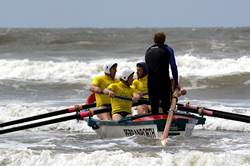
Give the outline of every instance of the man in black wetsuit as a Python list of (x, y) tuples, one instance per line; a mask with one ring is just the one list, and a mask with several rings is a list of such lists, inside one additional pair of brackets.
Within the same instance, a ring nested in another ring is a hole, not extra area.
[(169, 46), (165, 44), (165, 35), (163, 32), (159, 32), (154, 35), (154, 44), (147, 49), (145, 57), (145, 61), (148, 67), (148, 90), (149, 96), (152, 112), (152, 114), (158, 114), (159, 112), (159, 105), (162, 108), (164, 113), (168, 113), (167, 112), (170, 107), (171, 101), (171, 83), (169, 73), (169, 64), (171, 67), (172, 73), (175, 84), (175, 88), (179, 88), (178, 83), (178, 71), (176, 63), (174, 54), (174, 50)]

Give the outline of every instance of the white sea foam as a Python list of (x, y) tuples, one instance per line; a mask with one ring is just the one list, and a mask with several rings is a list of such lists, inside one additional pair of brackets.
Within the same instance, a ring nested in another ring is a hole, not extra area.
[[(102, 74), (103, 70), (102, 71), (103, 66), (107, 61), (111, 61), (118, 62), (118, 70), (117, 77), (121, 69), (125, 67), (129, 67), (135, 70), (135, 66), (136, 62), (142, 61), (144, 59), (130, 59), (125, 58), (121, 59), (101, 59), (87, 62), (79, 61), (56, 62), (54, 61), (34, 61), (26, 59), (22, 60), (8, 60), (0, 59), (0, 80), (8, 79), (27, 80), (33, 81), (56, 82), (76, 82), (87, 81), (95, 75)], [(193, 76), (198, 77), (217, 76), (226, 75), (237, 74), (241, 73), (250, 72), (250, 58), (246, 56), (241, 57), (236, 59), (214, 59), (200, 58), (187, 54), (177, 57), (177, 62), (179, 69), (180, 76), (187, 77)]]
[(250, 80), (246, 81), (242, 84), (249, 85), (250, 85)]
[(250, 72), (250, 58), (246, 56), (245, 56), (235, 59), (228, 58), (224, 59), (216, 59), (198, 58), (188, 54), (187, 54), (183, 56), (179, 56), (177, 59), (179, 69), (179, 73), (184, 77), (195, 76), (201, 77), (214, 76), (220, 76), (225, 75), (238, 74), (246, 72)]
[[(84, 66), (87, 66), (87, 64), (83, 62), (74, 61), (70, 62), (64, 62), (42, 61), (32, 61), (25, 59), (27, 60), (0, 60), (0, 75), (1, 75), (0, 79), (7, 79), (28, 80), (38, 80), (51, 82), (58, 81), (65, 81), (70, 80), (74, 82), (74, 81), (78, 81), (83, 79), (85, 74), (87, 70)], [(88, 67), (89, 73), (91, 73), (91, 69), (95, 70), (99, 69), (97, 68), (94, 69), (90, 67), (89, 69)]]
[(237, 131), (250, 132), (250, 124), (248, 123), (241, 122), (229, 120), (218, 118), (206, 117), (207, 120), (206, 121), (205, 125), (203, 125), (204, 130), (205, 129), (212, 130), (218, 130)]
[(250, 157), (249, 155), (230, 153), (231, 152), (223, 153), (210, 153), (198, 151), (179, 151), (173, 154), (163, 151), (151, 154), (143, 152), (143, 153), (135, 152), (137, 153), (125, 152), (121, 150), (109, 152), (107, 151), (97, 151), (90, 153), (80, 152), (82, 153), (66, 154), (54, 154), (50, 151), (42, 151), (38, 152), (30, 150), (15, 151), (11, 151), (7, 150), (3, 151), (1, 149), (0, 165), (12, 166), (16, 165), (25, 166), (30, 166), (37, 165), (35, 166), (46, 165), (55, 166), (59, 165), (64, 166), (77, 166), (81, 165), (92, 166), (101, 165), (118, 166), (116, 165), (125, 166), (132, 166), (143, 165), (156, 166), (160, 165), (179, 166), (200, 166), (223, 165), (237, 165), (250, 166)]

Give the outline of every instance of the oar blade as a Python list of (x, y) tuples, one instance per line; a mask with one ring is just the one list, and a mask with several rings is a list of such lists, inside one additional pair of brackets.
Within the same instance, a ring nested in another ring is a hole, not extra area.
[[(166, 146), (169, 133), (173, 117), (174, 113), (174, 110), (172, 109), (170, 109), (168, 115), (166, 122), (166, 123), (162, 136), (161, 142), (163, 146)], [(175, 100), (174, 102), (173, 100), (172, 104), (174, 105)]]
[(162, 139), (161, 142), (162, 146), (164, 146), (164, 148), (167, 144), (168, 140), (168, 138), (164, 138), (166, 139)]
[(180, 89), (176, 89), (173, 94), (170, 108), (167, 119), (164, 130), (162, 136), (161, 142), (163, 146), (166, 146), (169, 133), (169, 132), (173, 118), (174, 114), (174, 112), (176, 109), (177, 100), (179, 96), (184, 95), (186, 94), (186, 90), (185, 93), (181, 93), (183, 92), (178, 90)]

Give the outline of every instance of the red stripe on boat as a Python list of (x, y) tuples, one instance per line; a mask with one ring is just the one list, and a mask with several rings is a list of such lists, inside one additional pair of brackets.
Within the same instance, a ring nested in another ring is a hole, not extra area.
[[(145, 121), (149, 121), (163, 119), (167, 119), (168, 117), (168, 115), (152, 115), (144, 117), (143, 117), (133, 120), (136, 122)], [(178, 115), (174, 115), (173, 118), (173, 120), (183, 119), (187, 119), (188, 120), (192, 118), (188, 116)]]

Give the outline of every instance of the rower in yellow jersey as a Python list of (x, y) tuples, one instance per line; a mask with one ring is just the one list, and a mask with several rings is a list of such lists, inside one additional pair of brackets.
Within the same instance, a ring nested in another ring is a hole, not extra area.
[[(125, 69), (122, 73), (120, 79), (121, 80), (117, 83), (113, 83), (111, 84), (106, 88), (105, 88), (103, 92), (111, 97), (112, 117), (112, 119), (117, 121), (124, 117), (131, 115), (132, 115), (132, 111), (131, 110), (132, 106), (132, 102), (137, 102), (138, 100), (141, 96), (135, 88), (130, 87), (133, 81), (133, 79), (134, 71), (130, 69)], [(126, 100), (115, 97), (116, 96), (120, 96), (133, 99), (130, 101), (131, 100)]]
[[(132, 84), (132, 87), (136, 89), (141, 93), (142, 93), (142, 97), (146, 99), (149, 99), (148, 94), (148, 82), (147, 84), (148, 78), (148, 70), (147, 66), (145, 62), (140, 62), (136, 64), (137, 72), (137, 79), (134, 80)], [(144, 104), (136, 107), (137, 111), (138, 114), (142, 114), (149, 113), (150, 107), (149, 105)]]
[[(90, 90), (95, 93), (96, 103), (96, 107), (100, 108), (111, 104), (110, 97), (107, 95), (103, 94), (103, 90), (111, 84), (119, 81), (119, 80), (115, 78), (115, 77), (117, 70), (117, 63), (115, 63), (111, 62), (104, 65), (104, 75), (100, 76), (97, 76), (92, 80)], [(98, 114), (98, 117), (102, 120), (111, 120), (111, 117), (109, 112), (104, 112), (106, 113)]]

